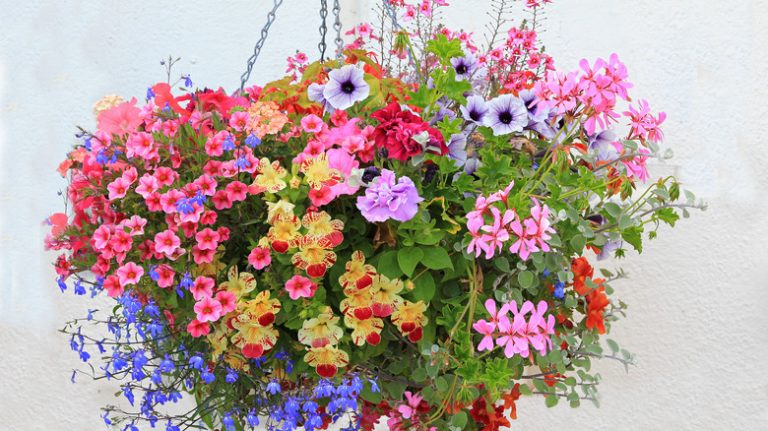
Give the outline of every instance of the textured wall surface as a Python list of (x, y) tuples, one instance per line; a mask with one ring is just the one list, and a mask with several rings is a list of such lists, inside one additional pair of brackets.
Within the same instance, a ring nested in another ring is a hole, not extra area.
[[(647, 245), (645, 253), (607, 266), (623, 265), (632, 277), (617, 284), (620, 297), (630, 304), (629, 317), (615, 326), (612, 337), (637, 354), (638, 363), (627, 375), (619, 364), (600, 363), (602, 407), (545, 409), (542, 399), (521, 400), (514, 429), (554, 428), (587, 429), (768, 429), (768, 359), (768, 257), (767, 150), (768, 2), (757, 0), (722, 2), (695, 0), (556, 0), (548, 9), (548, 30), (542, 37), (560, 67), (574, 68), (581, 57), (593, 58), (617, 52), (628, 65), (636, 96), (647, 98), (653, 107), (667, 111), (666, 136), (677, 157), (653, 168), (656, 174), (676, 172), (683, 182), (711, 204), (708, 212), (696, 213), (675, 230), (663, 229), (659, 239)], [(93, 305), (59, 293), (41, 245), (44, 229), (39, 222), (61, 204), (55, 192), (65, 185), (53, 170), (73, 142), (74, 125), (92, 126), (91, 103), (108, 93), (142, 97), (148, 84), (165, 78), (158, 61), (169, 54), (182, 57), (176, 72), (190, 73), (196, 85), (235, 87), (266, 13), (267, 0), (158, 2), (150, 2), (0, 1), (0, 253), (0, 430), (55, 430), (86, 431), (102, 429), (97, 407), (114, 400), (115, 385), (89, 382), (69, 384), (70, 370), (78, 364), (58, 330), (63, 321)], [(254, 73), (254, 82), (281, 75), (286, 54), (298, 48), (312, 54), (317, 42), (315, 0), (286, 0)], [(487, 0), (455, 0), (447, 18), (452, 27), (480, 30)], [(346, 24), (368, 15), (368, 1), (344, 1)]]

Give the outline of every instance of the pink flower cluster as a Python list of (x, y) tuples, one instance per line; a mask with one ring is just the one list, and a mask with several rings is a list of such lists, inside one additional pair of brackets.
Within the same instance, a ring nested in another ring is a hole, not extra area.
[(564, 114), (581, 106), (580, 113), (584, 114), (586, 118), (583, 124), (584, 128), (589, 135), (593, 135), (596, 130), (605, 130), (621, 116), (614, 110), (618, 99), (630, 100), (627, 91), (632, 85), (628, 80), (628, 74), (627, 69), (616, 54), (612, 54), (608, 61), (599, 58), (592, 66), (586, 59), (582, 59), (579, 64), (581, 71), (573, 71), (565, 73), (550, 71), (543, 80), (538, 81), (534, 88), (540, 109), (552, 108), (556, 114)]
[(490, 316), (490, 320), (478, 320), (472, 325), (475, 331), (484, 336), (477, 347), (478, 351), (491, 350), (496, 346), (503, 347), (505, 356), (510, 358), (517, 354), (523, 357), (529, 357), (531, 347), (543, 356), (553, 347), (551, 337), (554, 333), (555, 317), (551, 314), (545, 317), (548, 306), (546, 302), (542, 300), (535, 307), (532, 301), (525, 301), (518, 311), (517, 302), (512, 302), (505, 304), (497, 311), (497, 303), (492, 299), (488, 299), (485, 303), (485, 307)]
[(503, 44), (478, 57), (478, 62), (488, 67), (488, 72), (502, 83), (504, 88), (518, 92), (528, 89), (532, 86), (539, 70), (554, 70), (554, 65), (552, 57), (540, 51), (536, 44), (537, 35), (536, 31), (513, 27), (508, 30), (507, 38)]
[(193, 309), (197, 317), (187, 325), (187, 331), (194, 337), (199, 337), (203, 335), (207, 335), (210, 331), (210, 327), (207, 322), (214, 322), (223, 316), (235, 309), (237, 299), (235, 294), (227, 290), (220, 290), (214, 294), (214, 289), (215, 283), (212, 278), (204, 276), (198, 276), (194, 281), (193, 285), (189, 289), (196, 301)]
[[(514, 181), (505, 190), (501, 190), (486, 197), (481, 196), (476, 199), (474, 210), (467, 214), (467, 227), (472, 237), (467, 249), (467, 253), (475, 253), (476, 258), (485, 253), (485, 259), (491, 259), (501, 250), (508, 241), (514, 240), (509, 249), (511, 253), (519, 255), (521, 259), (527, 260), (531, 253), (539, 251), (548, 252), (550, 248), (547, 242), (554, 231), (548, 218), (549, 210), (546, 204), (542, 207), (537, 200), (533, 199), (534, 205), (530, 211), (530, 216), (522, 221), (515, 210), (509, 208), (508, 197), (514, 185)], [(493, 204), (501, 201), (506, 207), (502, 213), (498, 206)], [(488, 224), (487, 220), (488, 216), (492, 219)]]

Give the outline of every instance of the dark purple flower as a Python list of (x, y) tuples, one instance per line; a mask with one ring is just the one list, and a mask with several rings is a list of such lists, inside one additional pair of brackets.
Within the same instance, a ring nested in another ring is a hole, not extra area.
[(325, 85), (323, 91), (323, 95), (326, 101), (334, 108), (343, 110), (349, 108), (355, 103), (368, 97), (370, 90), (369, 86), (364, 79), (364, 72), (359, 68), (353, 65), (347, 65), (339, 69), (335, 69), (329, 72), (329, 80)]
[(497, 97), (488, 102), (488, 112), (484, 118), (484, 125), (493, 129), (494, 135), (502, 135), (517, 132), (521, 132), (528, 124), (528, 112), (522, 100), (509, 94), (505, 94)]

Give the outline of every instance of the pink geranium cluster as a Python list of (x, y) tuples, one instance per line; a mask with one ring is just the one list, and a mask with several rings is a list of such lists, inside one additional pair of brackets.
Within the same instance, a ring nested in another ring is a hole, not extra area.
[(551, 314), (545, 316), (548, 306), (547, 302), (542, 300), (534, 307), (533, 301), (525, 301), (518, 311), (517, 302), (511, 302), (504, 304), (497, 311), (497, 304), (492, 298), (485, 301), (486, 309), (490, 316), (490, 320), (478, 320), (473, 325), (473, 329), (484, 336), (477, 347), (478, 351), (491, 350), (496, 346), (503, 347), (505, 357), (510, 358), (517, 354), (523, 357), (530, 356), (530, 346), (544, 356), (552, 347), (551, 337), (554, 333), (555, 317)]
[[(530, 216), (522, 221), (517, 212), (509, 207), (509, 195), (514, 185), (514, 181), (506, 188), (486, 197), (480, 195), (476, 200), (474, 210), (467, 214), (467, 227), (472, 237), (467, 249), (467, 253), (475, 253), (476, 258), (485, 253), (485, 259), (490, 259), (503, 249), (504, 245), (509, 241), (513, 241), (509, 249), (511, 253), (519, 255), (521, 259), (527, 260), (531, 253), (539, 251), (548, 252), (550, 248), (547, 242), (554, 231), (548, 218), (549, 210), (546, 205), (541, 206), (537, 200), (533, 199), (534, 205), (530, 210)], [(503, 213), (495, 203), (502, 202), (505, 208)]]
[(538, 101), (539, 109), (553, 109), (555, 113), (562, 114), (581, 107), (579, 112), (586, 117), (583, 124), (585, 131), (592, 136), (596, 130), (604, 130), (617, 121), (620, 116), (615, 110), (616, 104), (618, 99), (630, 100), (626, 91), (633, 86), (628, 80), (627, 69), (616, 54), (612, 54), (608, 60), (598, 59), (592, 66), (586, 59), (582, 59), (579, 64), (581, 70), (564, 73), (554, 71), (550, 71), (543, 80), (538, 81), (534, 88)]
[(536, 77), (539, 70), (554, 70), (554, 63), (552, 57), (540, 51), (536, 45), (537, 35), (536, 31), (527, 29), (523, 27), (513, 27), (508, 30), (507, 37), (503, 44), (478, 57), (478, 63), (487, 66), (489, 74), (500, 81), (504, 88), (518, 92), (529, 89)]

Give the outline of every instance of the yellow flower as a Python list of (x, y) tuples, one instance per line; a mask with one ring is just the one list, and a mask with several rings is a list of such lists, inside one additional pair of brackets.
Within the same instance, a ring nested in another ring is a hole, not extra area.
[(278, 213), (271, 222), (272, 226), (269, 230), (267, 236), (271, 244), (273, 249), (279, 253), (284, 253), (299, 236), (300, 223), (299, 218), (292, 214), (284, 214)]
[(95, 117), (98, 117), (100, 113), (108, 110), (124, 102), (124, 98), (118, 95), (107, 95), (98, 101), (93, 105), (93, 113)]
[(245, 301), (239, 301), (237, 305), (236, 311), (238, 315), (236, 320), (241, 322), (250, 321), (256, 321), (263, 326), (269, 326), (274, 322), (275, 316), (281, 309), (281, 305), (279, 299), (270, 298), (270, 291), (261, 291), (255, 298)]
[(304, 361), (309, 365), (316, 368), (318, 375), (329, 378), (333, 377), (340, 368), (347, 366), (349, 362), (349, 358), (347, 353), (333, 346), (324, 346), (322, 347), (313, 347), (304, 355)]
[(423, 332), (423, 326), (428, 323), (428, 319), (424, 314), (426, 309), (426, 305), (422, 300), (415, 303), (409, 301), (405, 301), (398, 305), (391, 317), (392, 323), (398, 326), (399, 330), (413, 342), (417, 342), (422, 338)]
[(268, 212), (267, 219), (270, 225), (274, 219), (279, 216), (294, 216), (293, 210), (294, 212), (295, 205), (287, 200), (283, 199), (276, 202), (267, 202), (267, 208)]
[(214, 358), (217, 358), (227, 350), (228, 346), (228, 329), (224, 323), (220, 322), (213, 325), (215, 330), (206, 336), (208, 340), (213, 349), (210, 355)]
[(380, 334), (384, 325), (382, 319), (376, 318), (371, 318), (362, 320), (345, 314), (344, 322), (347, 327), (353, 330), (351, 337), (353, 342), (358, 346), (363, 346), (366, 342), (371, 345), (377, 345), (381, 339)]
[(258, 163), (256, 169), (258, 173), (255, 178), (252, 184), (252, 193), (261, 193), (263, 192), (276, 193), (285, 188), (287, 184), (283, 178), (285, 178), (287, 174), (286, 170), (282, 167), (280, 165), (278, 161), (271, 162), (266, 158), (261, 158)]
[(312, 318), (304, 321), (302, 327), (298, 332), (298, 338), (300, 342), (311, 347), (321, 347), (331, 344), (336, 345), (343, 335), (343, 330), (338, 324), (339, 318), (333, 315), (330, 310), (320, 314), (316, 318)]
[(298, 268), (306, 271), (310, 277), (318, 278), (323, 276), (328, 268), (332, 266), (336, 260), (336, 254), (332, 251), (333, 245), (330, 240), (323, 238), (318, 238), (308, 235), (303, 235), (292, 244), (300, 249), (292, 256), (292, 263)]
[(304, 174), (309, 186), (317, 190), (318, 190), (325, 186), (333, 186), (341, 180), (341, 175), (339, 171), (330, 167), (325, 153), (322, 153), (313, 158), (308, 158), (303, 161), (299, 170)]
[(372, 296), (373, 302), (372, 307), (374, 315), (378, 317), (386, 317), (391, 315), (395, 308), (404, 300), (399, 295), (404, 286), (402, 281), (398, 279), (390, 280), (385, 275), (378, 274), (373, 279), (371, 286)]
[(365, 257), (362, 251), (356, 251), (352, 253), (350, 260), (345, 265), (346, 272), (340, 276), (339, 281), (340, 284), (345, 290), (350, 289), (363, 289), (371, 285), (373, 278), (376, 274), (375, 268), (369, 264), (365, 264)]
[(326, 239), (331, 242), (333, 248), (338, 245), (343, 241), (343, 233), (344, 223), (336, 218), (332, 220), (330, 215), (326, 211), (316, 212), (315, 211), (306, 213), (302, 220), (302, 224), (307, 230), (307, 234), (314, 237)]
[(228, 281), (222, 282), (219, 286), (220, 289), (227, 290), (235, 294), (238, 299), (255, 289), (257, 284), (255, 277), (251, 274), (247, 272), (243, 272), (238, 274), (238, 270), (236, 266), (232, 266), (228, 273)]

